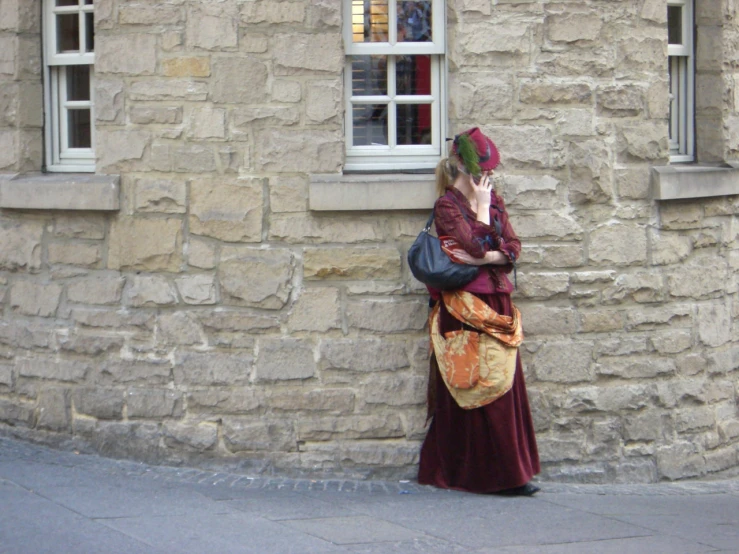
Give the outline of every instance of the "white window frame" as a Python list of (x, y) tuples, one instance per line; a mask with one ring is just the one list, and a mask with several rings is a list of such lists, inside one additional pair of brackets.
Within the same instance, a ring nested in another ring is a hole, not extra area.
[[(431, 0), (432, 18), (432, 42), (397, 42), (397, 0), (388, 0), (388, 42), (354, 43), (352, 33), (352, 0), (345, 0), (344, 5), (344, 41), (346, 54), (345, 73), (345, 138), (346, 150), (345, 171), (374, 171), (425, 169), (433, 169), (442, 156), (445, 145), (446, 121), (446, 100), (445, 93), (446, 73), (445, 56), (446, 46), (445, 33), (446, 25), (444, 0)], [(388, 145), (353, 146), (352, 105), (388, 103)], [(419, 102), (428, 102), (431, 108), (431, 127), (436, 131), (431, 137), (431, 144), (417, 145), (397, 145), (397, 127), (396, 106), (402, 104), (415, 104)], [(352, 56), (388, 55), (387, 74), (387, 95), (369, 96), (352, 96)], [(395, 66), (397, 55), (429, 55), (431, 59), (431, 94), (412, 96), (396, 95), (396, 77)]]
[[(82, 0), (78, 0), (78, 5), (66, 6), (56, 6), (55, 0), (43, 0), (44, 84), (45, 120), (46, 170), (54, 172), (95, 172), (95, 159), (94, 68), (95, 54), (86, 50), (86, 13), (94, 13), (94, 4), (89, 4)], [(78, 14), (80, 19), (79, 32), (80, 52), (57, 52), (56, 14)], [(68, 112), (72, 109), (90, 109), (91, 148), (69, 148), (68, 143)], [(90, 65), (90, 101), (70, 101), (67, 97), (67, 66)]]
[(669, 129), (670, 162), (677, 163), (693, 162), (695, 158), (695, 135), (694, 130), (695, 98), (695, 60), (693, 40), (694, 32), (694, 0), (668, 0), (667, 5), (682, 7), (682, 44), (668, 44), (668, 73), (670, 77), (669, 88), (670, 114)]

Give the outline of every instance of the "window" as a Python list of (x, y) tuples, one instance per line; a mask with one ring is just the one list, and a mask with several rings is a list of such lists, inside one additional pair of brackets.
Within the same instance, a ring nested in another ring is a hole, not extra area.
[(445, 29), (443, 0), (406, 1), (402, 0), (346, 0), (344, 35), (347, 56), (345, 68), (346, 112), (345, 128), (346, 152), (345, 170), (392, 170), (433, 168), (441, 157), (444, 144), (445, 119), (443, 114)]
[(49, 171), (94, 171), (95, 157), (93, 148), (94, 142), (94, 104), (93, 100), (94, 80), (94, 27), (93, 0), (44, 0), (44, 38), (46, 125), (45, 133), (46, 143), (46, 164)]
[(670, 161), (675, 162), (694, 162), (694, 83), (695, 79), (693, 41), (693, 0), (668, 0), (668, 43), (670, 108), (669, 129)]

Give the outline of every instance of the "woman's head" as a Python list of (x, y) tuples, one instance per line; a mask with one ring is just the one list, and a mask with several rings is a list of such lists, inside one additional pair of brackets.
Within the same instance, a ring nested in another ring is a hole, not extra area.
[(451, 153), (460, 161), (466, 172), (472, 175), (478, 175), (483, 171), (491, 171), (500, 163), (500, 156), (497, 147), (489, 137), (485, 136), (478, 127), (474, 127), (455, 136), (452, 146)]

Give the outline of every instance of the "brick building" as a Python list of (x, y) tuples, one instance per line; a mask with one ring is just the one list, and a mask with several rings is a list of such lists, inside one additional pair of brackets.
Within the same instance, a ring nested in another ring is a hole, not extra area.
[(0, 0), (0, 432), (160, 463), (225, 463), (249, 472), (412, 476), (424, 430), (427, 350), (425, 289), (409, 275), (404, 254), (426, 219), (434, 198), (432, 169), (445, 150), (445, 136), (478, 124), (499, 144), (503, 161), (495, 177), (524, 245), (514, 300), (522, 311), (527, 338), (523, 353), (545, 475), (552, 479), (641, 482), (705, 475), (739, 466), (737, 275), (739, 268), (739, 3), (735, 0), (399, 0)]

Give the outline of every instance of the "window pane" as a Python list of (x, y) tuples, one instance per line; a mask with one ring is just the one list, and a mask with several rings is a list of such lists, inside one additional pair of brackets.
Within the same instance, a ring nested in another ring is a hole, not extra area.
[(427, 95), (431, 94), (431, 56), (398, 56), (396, 63), (396, 93), (399, 95)]
[(431, 0), (415, 1), (397, 0), (397, 37), (398, 42), (428, 42), (432, 41), (432, 30), (431, 32), (432, 15)]
[(355, 56), (351, 58), (352, 68), (352, 95), (387, 95), (387, 56)]
[(80, 50), (79, 37), (79, 14), (57, 14), (57, 52), (77, 52)]
[(359, 105), (354, 104), (352, 108), (353, 142), (353, 146), (382, 145), (388, 145), (388, 108), (387, 104)]
[(56, 5), (59, 6), (70, 6), (75, 5), (75, 6), (79, 4), (78, 0), (56, 0)]
[(91, 148), (91, 118), (89, 109), (73, 109), (68, 111), (68, 148)]
[(668, 6), (668, 44), (683, 44), (682, 29), (682, 6)]
[(88, 5), (92, 5), (93, 4), (93, 0), (85, 0), (85, 2), (84, 3)]
[(353, 42), (388, 42), (388, 0), (352, 0), (352, 28)]
[(85, 13), (85, 50), (88, 52), (94, 52), (94, 14), (90, 12)]
[(72, 101), (88, 101), (91, 99), (90, 92), (90, 66), (86, 65), (81, 65), (77, 66), (66, 66), (67, 95), (67, 100)]
[(430, 144), (432, 131), (431, 126), (431, 106), (428, 104), (397, 104), (397, 145), (411, 145)]

